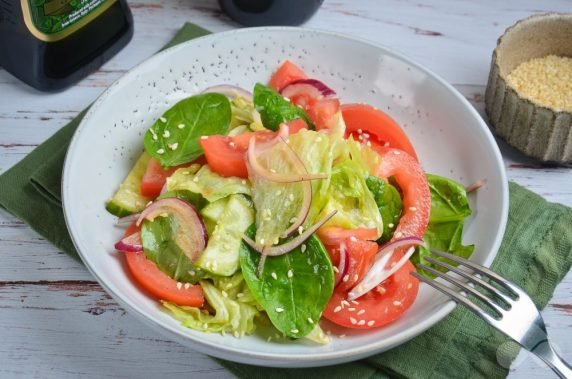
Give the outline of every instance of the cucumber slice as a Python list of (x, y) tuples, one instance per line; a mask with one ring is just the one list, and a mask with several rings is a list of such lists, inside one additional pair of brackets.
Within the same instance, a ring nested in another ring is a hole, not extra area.
[[(195, 263), (195, 265), (214, 274), (224, 276), (229, 276), (235, 273), (239, 267), (239, 256), (243, 233), (254, 221), (254, 211), (252, 203), (245, 196), (239, 195), (231, 195), (223, 211), (217, 219), (217, 223), (213, 230), (208, 243), (200, 258)], [(204, 208), (202, 214), (207, 208), (216, 204), (216, 202)], [(213, 214), (216, 214), (215, 209), (211, 209)]]
[(145, 173), (150, 157), (145, 151), (137, 161), (125, 179), (121, 184), (119, 188), (112, 198), (106, 203), (106, 210), (116, 216), (121, 217), (142, 211), (151, 199), (141, 195), (140, 188), (143, 176)]

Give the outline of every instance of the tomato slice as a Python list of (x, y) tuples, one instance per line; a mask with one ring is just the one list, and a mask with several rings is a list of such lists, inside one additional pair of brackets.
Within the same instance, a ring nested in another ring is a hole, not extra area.
[(141, 184), (140, 191), (143, 196), (153, 198), (158, 197), (162, 189), (165, 184), (166, 180), (173, 172), (180, 167), (174, 167), (166, 169), (162, 167), (159, 161), (154, 158), (150, 158), (144, 175)]
[(342, 115), (346, 126), (346, 139), (352, 134), (356, 141), (361, 141), (365, 143), (370, 142), (374, 150), (378, 151), (388, 143), (387, 147), (397, 148), (404, 151), (413, 157), (418, 161), (415, 149), (402, 129), (391, 117), (382, 111), (368, 105), (356, 103), (357, 104), (345, 104), (341, 106)]
[[(155, 263), (147, 259), (144, 252), (124, 252), (128, 268), (137, 283), (154, 297), (181, 305), (197, 307), (202, 307), (204, 303), (204, 297), (201, 285), (192, 285), (188, 287), (179, 283), (164, 273), (157, 267)], [(127, 236), (139, 230), (134, 224), (126, 230), (125, 236)]]
[(379, 286), (358, 299), (350, 302), (346, 300), (347, 292), (336, 290), (323, 313), (325, 318), (339, 325), (349, 328), (361, 329), (376, 328), (387, 324), (399, 318), (413, 303), (417, 295), (419, 286), (418, 280), (409, 274), (416, 270), (409, 260), (401, 269)]
[[(200, 139), (200, 143), (205, 155), (207, 163), (212, 170), (220, 175), (227, 177), (236, 176), (234, 177), (248, 178), (248, 174), (245, 159), (245, 154), (248, 148), (249, 142), (252, 137), (255, 137), (257, 141), (266, 141), (276, 137), (276, 132), (268, 131), (252, 132), (244, 133), (234, 137), (219, 135), (208, 136), (208, 138)], [(308, 127), (302, 119), (297, 119), (288, 122), (289, 133), (293, 134)]]
[(317, 130), (328, 129), (334, 129), (337, 127), (339, 120), (340, 103), (338, 97), (325, 97), (311, 85), (297, 85), (297, 82), (292, 85), (282, 89), (287, 95), (290, 101), (294, 104), (304, 109), (308, 116), (314, 124)]
[(278, 91), (285, 86), (294, 81), (307, 78), (306, 74), (302, 70), (289, 60), (285, 60), (282, 64), (278, 69), (272, 76), (268, 84), (272, 88)]
[(402, 191), (403, 196), (403, 211), (398, 225), (393, 236), (393, 240), (405, 237), (413, 236), (422, 238), (428, 225), (431, 205), (430, 193), (425, 173), (416, 160), (411, 156), (398, 149), (385, 147), (381, 147), (378, 152), (381, 157), (381, 162), (377, 170), (377, 176), (384, 178), (394, 177)]
[(340, 243), (340, 241), (351, 238), (352, 237), (359, 240), (376, 240), (377, 236), (377, 228), (368, 228), (346, 229), (339, 227), (333, 226), (321, 227), (317, 232), (318, 236), (324, 245), (336, 245)]

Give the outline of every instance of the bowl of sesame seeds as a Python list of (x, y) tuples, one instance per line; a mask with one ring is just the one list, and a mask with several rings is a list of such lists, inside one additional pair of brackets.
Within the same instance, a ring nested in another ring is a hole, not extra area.
[(508, 28), (504, 34), (499, 38), (497, 46), (493, 53), (490, 73), (486, 93), (486, 111), (490, 122), (496, 134), (525, 154), (541, 161), (568, 165), (572, 163), (572, 14), (552, 14), (536, 15), (520, 21)]

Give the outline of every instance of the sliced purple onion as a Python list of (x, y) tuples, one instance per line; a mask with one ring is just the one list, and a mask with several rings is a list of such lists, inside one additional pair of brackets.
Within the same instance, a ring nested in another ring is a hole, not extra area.
[(201, 92), (204, 93), (219, 93), (231, 98), (238, 96), (245, 98), (248, 100), (252, 101), (253, 96), (252, 93), (238, 86), (230, 85), (215, 85), (207, 88)]
[(342, 279), (347, 273), (349, 266), (349, 254), (347, 248), (343, 242), (340, 245), (340, 258), (339, 263), (337, 267), (337, 272), (335, 276), (335, 280), (334, 287), (335, 288), (341, 283)]
[(132, 223), (136, 222), (139, 217), (141, 213), (139, 213), (141, 212), (137, 213), (122, 217), (117, 219), (117, 224), (120, 225), (132, 224)]
[(486, 179), (480, 179), (466, 187), (466, 192), (469, 193), (470, 193), (478, 189), (486, 184)]
[(176, 198), (164, 198), (156, 201), (152, 203), (142, 211), (136, 223), (138, 227), (144, 219), (151, 220), (159, 216), (172, 215), (178, 219), (179, 228), (174, 238), (176, 243), (184, 252), (186, 256), (194, 262), (199, 259), (208, 241), (208, 236), (203, 221), (194, 207), (189, 203), (183, 200)]
[[(354, 300), (362, 296), (377, 286), (390, 277), (402, 267), (409, 259), (414, 252), (416, 246), (424, 244), (422, 239), (415, 237), (406, 237), (388, 243), (381, 247), (381, 249), (377, 252), (374, 263), (371, 268), (364, 277), (348, 294), (348, 301)], [(407, 246), (411, 246), (407, 251), (395, 265), (387, 267), (391, 257), (396, 249)]]
[(275, 246), (266, 246), (261, 254), (269, 256), (278, 256), (283, 255), (293, 250), (299, 246), (304, 242), (319, 228), (323, 225), (334, 216), (338, 211), (334, 210), (324, 218), (302, 233), (298, 236), (287, 242), (281, 245)]
[(142, 244), (140, 232), (136, 232), (124, 238), (116, 243), (114, 247), (117, 250), (125, 252), (136, 252), (143, 251), (143, 246)]
[(335, 92), (321, 81), (314, 79), (301, 79), (295, 81), (288, 84), (279, 91), (281, 95), (287, 98), (292, 98), (300, 94), (308, 95), (315, 99), (328, 98), (335, 97), (337, 96)]

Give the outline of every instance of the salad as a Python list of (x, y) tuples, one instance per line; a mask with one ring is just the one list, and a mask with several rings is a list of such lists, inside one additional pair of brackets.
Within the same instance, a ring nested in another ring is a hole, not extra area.
[(418, 292), (418, 280), (411, 275), (417, 261), (432, 266), (425, 258), (432, 248), (468, 258), (475, 246), (462, 244), (463, 222), (471, 213), (465, 187), (450, 179), (423, 172), (413, 146), (399, 125), (386, 113), (366, 104), (342, 104), (335, 92), (321, 81), (309, 77), (292, 62), (284, 61), (266, 85), (257, 82), (252, 92), (226, 85), (211, 87), (199, 94), (181, 100), (159, 117), (144, 134), (144, 151), (105, 209), (119, 217), (119, 224), (128, 226), (122, 239), (114, 246), (124, 257), (132, 279), (186, 327), (207, 332), (231, 333), (237, 337), (254, 332), (258, 327), (274, 329), (278, 335), (294, 339), (305, 338), (324, 344), (329, 340), (319, 323), (324, 319), (346, 328), (361, 329), (379, 328), (401, 317), (414, 302)]

